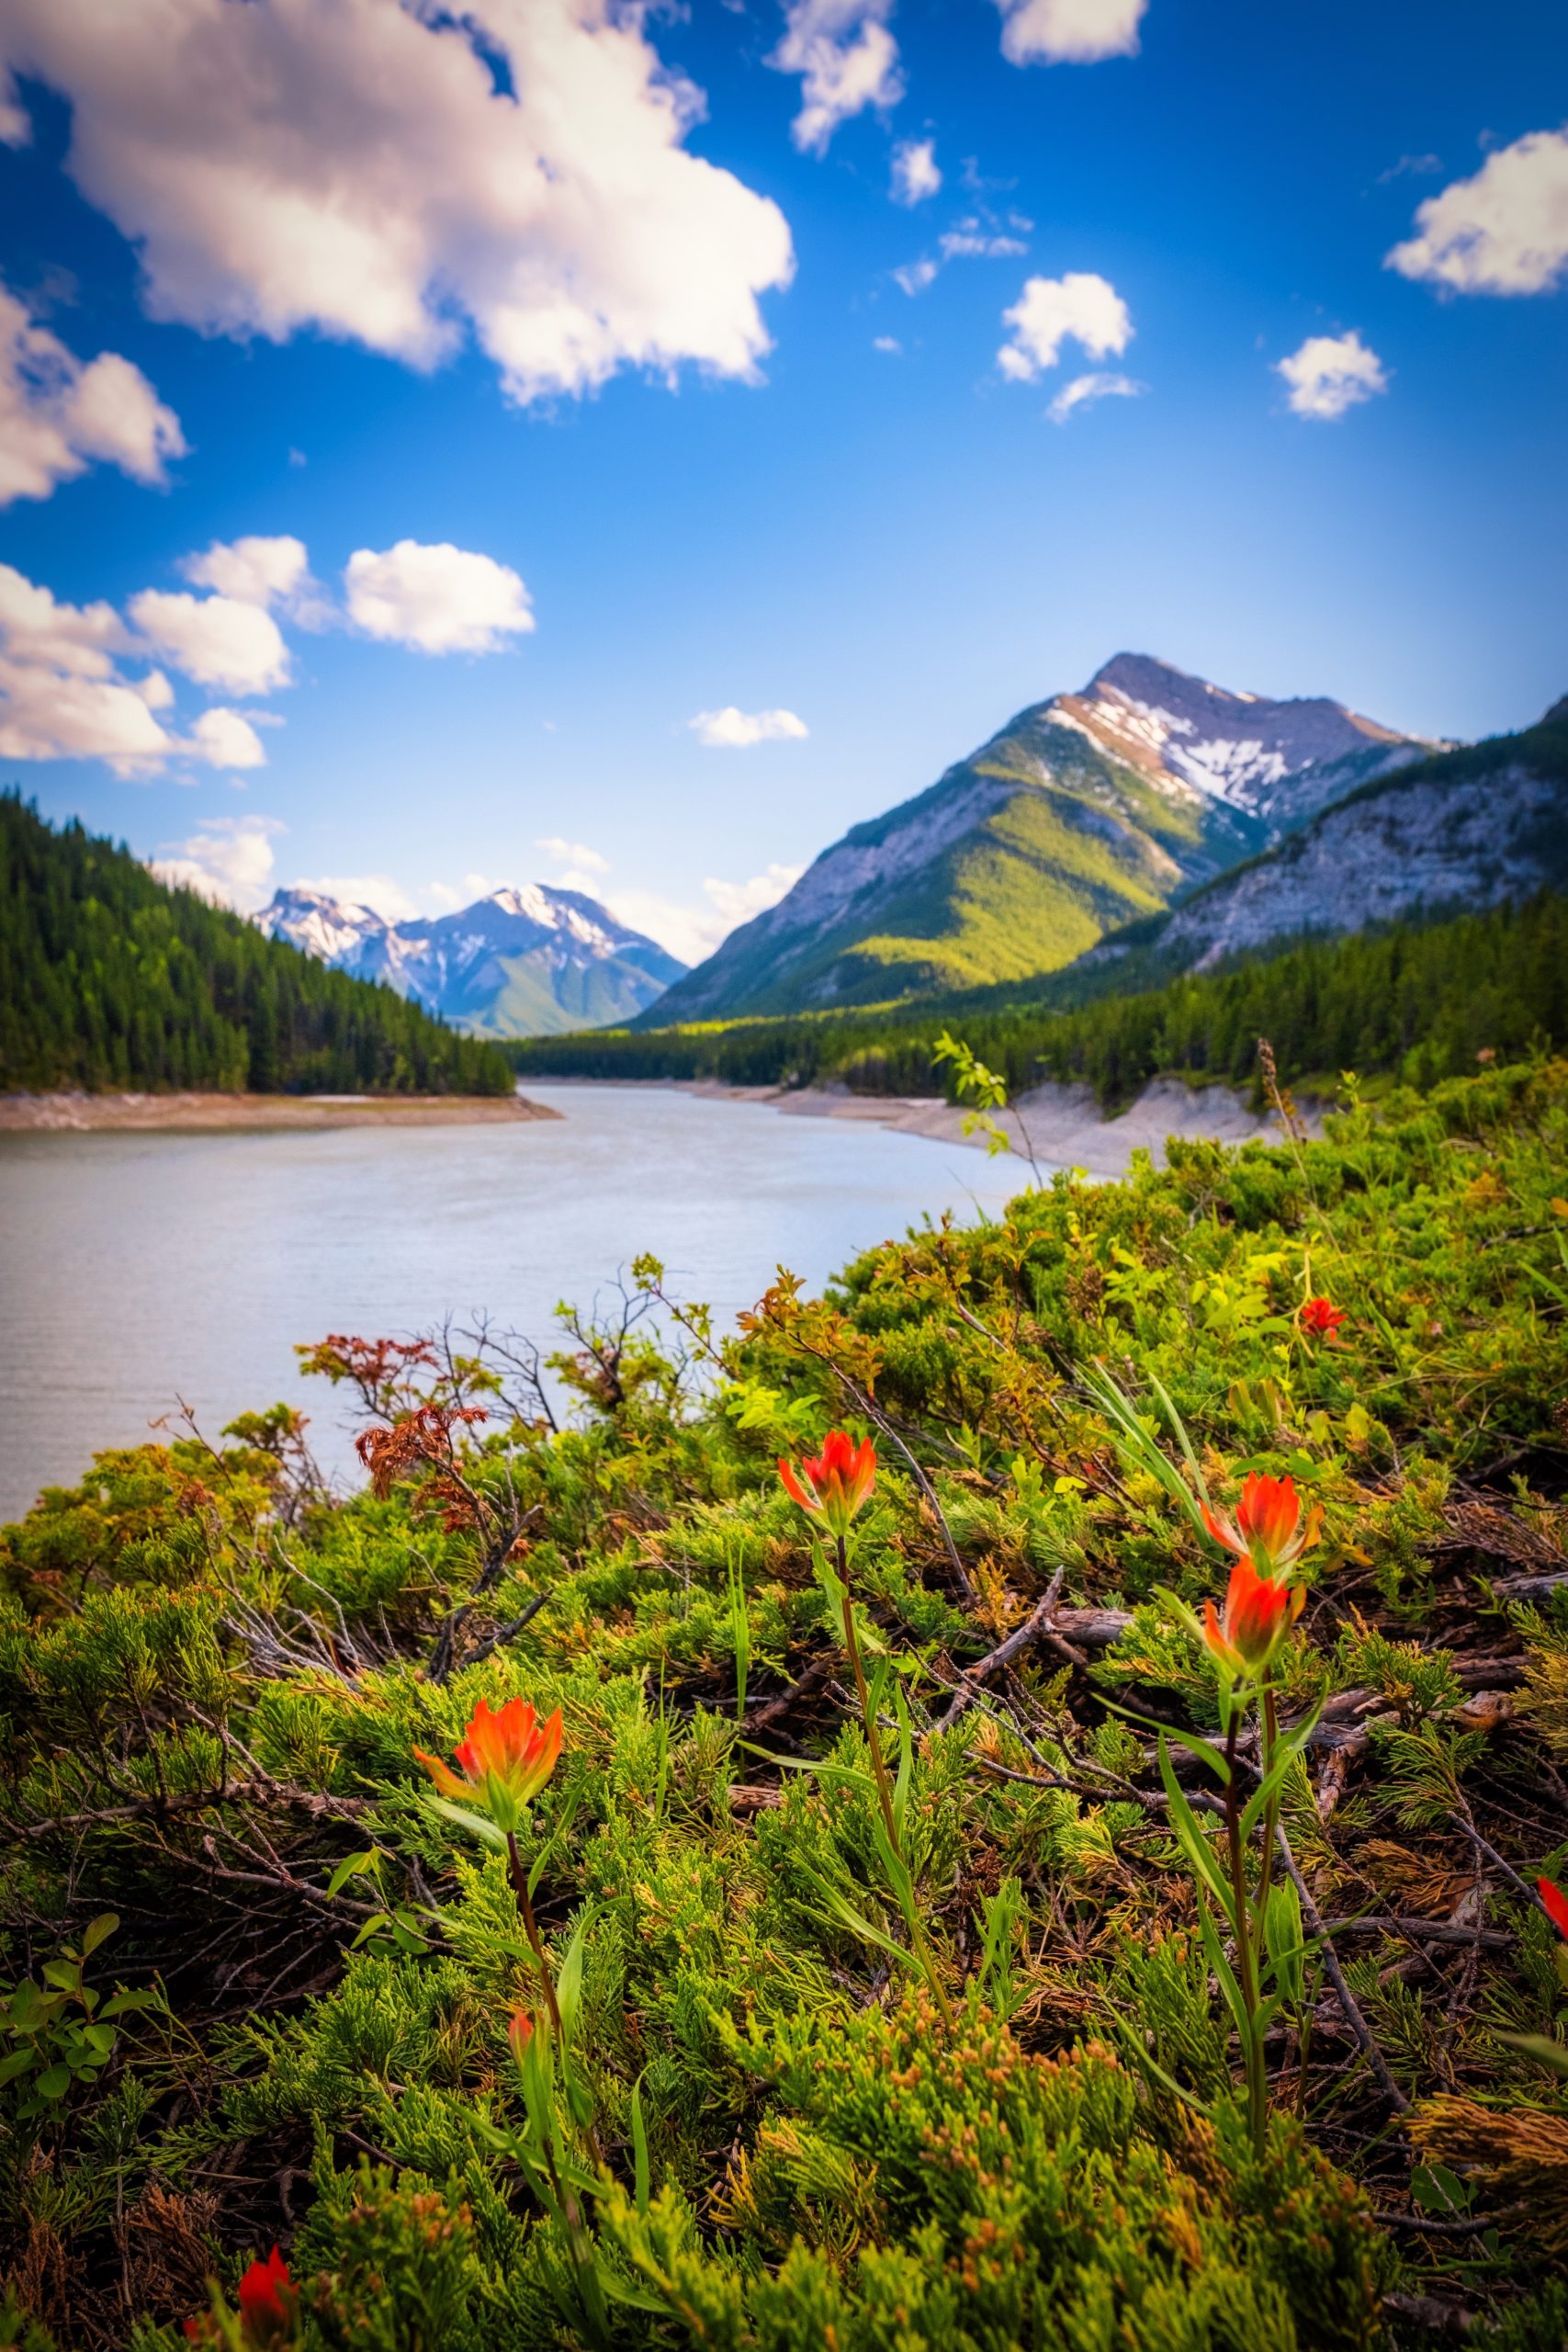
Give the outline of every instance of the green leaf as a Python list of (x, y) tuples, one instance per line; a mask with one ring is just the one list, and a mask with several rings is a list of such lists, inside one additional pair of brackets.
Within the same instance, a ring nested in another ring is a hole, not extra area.
[(671, 2301), (635, 2286), (606, 2267), (597, 2267), (597, 2281), (609, 2300), (634, 2309), (668, 2316), (672, 2307)]
[(364, 1852), (350, 1855), (343, 1860), (333, 1871), (325, 1892), (329, 1899), (337, 1896), (351, 1878), (367, 1871), (375, 1871), (379, 1859), (378, 1850), (373, 1848)]
[(1178, 1781), (1163, 1736), (1159, 1743), (1160, 1771), (1167, 1793), (1172, 1827), (1197, 1875), (1200, 1888), (1206, 1884), (1220, 1904), (1227, 1922), (1235, 1931), (1234, 1894), (1210, 1844), (1201, 1829), (1191, 1807)]
[(1235, 1973), (1224, 1953), (1212, 1913), (1200, 1892), (1196, 1901), (1199, 1924), (1211, 1968), (1230, 2009), (1244, 2048), (1255, 2031), (1255, 2024)]
[(455, 1826), (505, 1852), (507, 1843), (505, 1835), (488, 1816), (438, 1796), (429, 1795), (424, 1800), (425, 1804)]
[(95, 1917), (89, 1924), (84, 1935), (82, 1945), (82, 1957), (85, 1959), (118, 1930), (120, 1923), (118, 1915), (106, 1913)]
[(595, 1913), (595, 1906), (585, 1905), (575, 1925), (560, 1965), (556, 1986), (557, 2003), (560, 2012), (564, 2038), (569, 2051), (574, 2042), (581, 2007), (584, 1961), (585, 1938)]
[(45, 1962), (41, 1973), (46, 1982), (69, 1993), (76, 1993), (80, 1990), (81, 1975), (80, 1963), (57, 1960)]
[(1317, 1949), (1316, 1945), (1303, 1940), (1300, 1898), (1294, 1883), (1288, 1878), (1272, 1882), (1264, 1913), (1264, 1942), (1279, 1992), (1298, 2009), (1304, 1999), (1304, 1962), (1309, 1952)]
[(1496, 2038), (1512, 2046), (1559, 2075), (1568, 2077), (1568, 2046), (1547, 2036), (1501, 2033)]
[(1159, 1719), (1142, 1714), (1115, 1702), (1107, 1700), (1104, 1703), (1114, 1712), (1145, 1727), (1155, 1731), (1162, 1742), (1173, 1741), (1184, 1747), (1213, 1772), (1223, 1787), (1229, 1786), (1230, 1771), (1224, 1754), (1201, 1735), (1162, 1723)]
[(35, 2062), (35, 2052), (29, 2045), (12, 2052), (0, 2061), (0, 2086), (6, 2085), (30, 2070)]
[(70, 2067), (63, 2063), (56, 2062), (39, 2075), (36, 2086), (38, 2094), (44, 2099), (52, 2103), (63, 2098), (71, 2086), (72, 2075)]
[(648, 2139), (641, 2094), (641, 2075), (632, 2086), (629, 2106), (634, 2161), (634, 2191), (636, 2209), (639, 2214), (647, 2214), (650, 2201), (650, 2169)]
[(99, 2022), (135, 2010), (157, 2006), (159, 1996), (152, 1989), (118, 1990), (102, 2007)]
[(1303, 1729), (1280, 1736), (1269, 1770), (1262, 1777), (1243, 1810), (1241, 1826), (1243, 1839), (1248, 1838), (1266, 1807), (1271, 1794), (1277, 1792), (1285, 1775), (1316, 1722), (1316, 1709)]
[(1474, 2203), (1475, 2188), (1441, 2164), (1432, 2163), (1422, 2165), (1414, 2172), (1411, 2180), (1411, 2198), (1424, 2213), (1442, 2217), (1463, 2216)]

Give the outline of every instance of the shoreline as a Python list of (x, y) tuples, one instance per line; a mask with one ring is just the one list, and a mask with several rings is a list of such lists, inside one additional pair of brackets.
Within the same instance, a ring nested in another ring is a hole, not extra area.
[[(1111, 1117), (1100, 1111), (1090, 1087), (1049, 1080), (1018, 1097), (1016, 1103), (1035, 1158), (1045, 1167), (1078, 1167), (1098, 1180), (1125, 1177), (1136, 1149), (1148, 1149), (1156, 1166), (1164, 1164), (1167, 1138), (1214, 1141), (1234, 1147), (1253, 1140), (1278, 1145), (1283, 1137), (1273, 1114), (1257, 1116), (1240, 1092), (1220, 1082), (1195, 1089), (1178, 1078), (1154, 1080), (1126, 1109)], [(934, 1097), (875, 1097), (827, 1088), (740, 1087), (708, 1080), (665, 1082), (703, 1098), (765, 1102), (784, 1115), (834, 1118), (884, 1125), (895, 1131), (984, 1150), (984, 1135), (964, 1135), (964, 1110)], [(1002, 1114), (998, 1122), (1012, 1138), (1014, 1158), (1029, 1158), (1011, 1114)], [(1303, 1108), (1303, 1124), (1313, 1136), (1323, 1134), (1321, 1112)]]
[(236, 1132), (318, 1131), (370, 1126), (425, 1126), (559, 1119), (562, 1114), (518, 1092), (511, 1096), (258, 1095), (202, 1091), (96, 1093), (63, 1091), (0, 1094), (0, 1132)]

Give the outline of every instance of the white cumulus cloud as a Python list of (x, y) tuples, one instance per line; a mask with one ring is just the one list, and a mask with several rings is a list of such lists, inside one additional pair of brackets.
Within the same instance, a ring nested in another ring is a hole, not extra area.
[(778, 70), (802, 77), (802, 106), (792, 126), (792, 139), (801, 151), (824, 154), (839, 124), (868, 107), (885, 109), (896, 105), (904, 93), (897, 44), (886, 25), (893, 0), (787, 0), (784, 34), (768, 62)]
[(265, 753), (256, 729), (243, 715), (224, 707), (212, 707), (202, 712), (193, 723), (188, 741), (178, 748), (215, 768), (234, 772), (265, 765)]
[(873, 348), (881, 353), (891, 356), (902, 356), (904, 346), (898, 339), (890, 335), (884, 334), (873, 337)]
[(805, 739), (808, 733), (807, 726), (792, 711), (781, 707), (751, 713), (744, 712), (733, 705), (698, 714), (686, 723), (700, 743), (710, 748), (748, 748), (766, 741)]
[[(184, 737), (173, 730), (174, 692), (164, 673), (153, 666), (138, 678), (123, 665), (146, 661), (152, 646), (145, 630), (133, 630), (107, 602), (79, 607), (62, 602), (8, 565), (0, 565), (0, 757), (22, 760), (98, 758), (122, 775), (151, 775), (181, 758), (231, 772), (265, 765), (265, 751), (253, 724), (226, 706), (204, 709)], [(183, 669), (196, 657), (218, 671), (240, 659), (219, 633), (197, 644), (183, 639), (177, 652), (171, 644), (167, 657)], [(176, 598), (177, 605), (197, 605), (196, 598)]]
[(621, 922), (652, 938), (684, 963), (694, 966), (711, 955), (734, 928), (775, 904), (797, 880), (803, 868), (774, 862), (764, 872), (739, 882), (707, 876), (703, 886), (705, 903), (687, 904), (637, 891), (609, 893), (605, 902)]
[[(665, 69), (647, 33), (649, 12), (596, 0), (485, 0), (481, 36), (467, 10), (361, 0), (9, 0), (0, 15), (0, 135), (17, 144), (30, 135), (16, 77), (33, 77), (71, 102), (68, 170), (85, 196), (138, 245), (150, 311), (210, 332), (282, 339), (310, 327), (425, 368), (441, 361), (470, 329), (516, 401), (587, 390), (627, 365), (670, 373), (687, 361), (726, 377), (751, 378), (770, 345), (758, 298), (792, 276), (791, 235), (778, 207), (684, 146), (704, 100), (685, 77)], [(807, 111), (848, 105), (849, 89), (811, 96), (816, 51), (807, 62)], [(859, 103), (886, 102), (887, 63)], [(861, 45), (851, 43), (841, 79), (854, 81)], [(795, 16), (822, 15), (826, 0), (804, 0)]]
[(133, 595), (126, 608), (139, 633), (158, 654), (198, 684), (246, 695), (265, 694), (289, 683), (290, 666), (288, 648), (276, 624), (264, 606), (216, 594), (204, 596), (149, 589)]
[(1003, 324), (1011, 329), (1011, 337), (998, 352), (998, 363), (1004, 375), (1016, 381), (1029, 381), (1057, 364), (1064, 341), (1076, 340), (1091, 358), (1121, 354), (1134, 334), (1126, 304), (1104, 277), (1093, 273), (1069, 273), (1056, 280), (1035, 277), (1027, 280), (1019, 301), (1004, 313)]
[(1289, 386), (1288, 405), (1293, 414), (1322, 422), (1338, 418), (1350, 407), (1387, 390), (1388, 379), (1379, 356), (1361, 342), (1359, 333), (1352, 331), (1338, 336), (1309, 336), (1295, 352), (1277, 364), (1277, 371)]
[(1123, 374), (1100, 371), (1083, 374), (1072, 379), (1053, 399), (1047, 411), (1050, 421), (1063, 424), (1080, 408), (1106, 398), (1129, 398), (1141, 396), (1148, 389), (1145, 385)]
[(1427, 282), (1451, 292), (1525, 296), (1551, 290), (1568, 271), (1568, 125), (1561, 130), (1529, 133), (1489, 156), (1481, 170), (1470, 179), (1454, 182), (1417, 207), (1415, 236), (1391, 250), (1385, 264), (1409, 278)]
[(1015, 64), (1098, 62), (1114, 56), (1138, 53), (1137, 29), (1149, 0), (997, 0), (1003, 20), (1001, 46), (1005, 56)]
[(891, 193), (895, 201), (908, 208), (938, 194), (942, 185), (942, 175), (935, 161), (933, 140), (906, 141), (895, 147), (892, 158)]
[(286, 830), (278, 820), (249, 815), (242, 818), (203, 820), (195, 834), (183, 841), (165, 844), (158, 856), (147, 862), (156, 876), (171, 886), (189, 888), (203, 897), (243, 912), (255, 912), (269, 898), (275, 860), (273, 837)]
[(592, 876), (603, 875), (610, 870), (609, 861), (594, 849), (585, 844), (557, 836), (537, 838), (535, 847), (545, 852), (556, 865)]
[(178, 568), (186, 579), (232, 600), (283, 610), (288, 618), (307, 628), (323, 627), (332, 616), (318, 584), (310, 574), (307, 546), (295, 536), (246, 536), (230, 543), (214, 542), (206, 551), (185, 558)]
[(350, 620), (368, 636), (404, 644), (429, 654), (497, 650), (510, 636), (531, 631), (536, 626), (525, 586), (516, 571), (489, 557), (446, 543), (428, 545), (404, 538), (385, 551), (355, 551), (344, 570), (345, 603)]
[(115, 657), (130, 647), (130, 637), (118, 615), (105, 602), (79, 607), (65, 604), (8, 565), (0, 564), (0, 758), (32, 761), (68, 757), (102, 758), (120, 774), (148, 773), (163, 764), (175, 746), (154, 712), (171, 700), (167, 682), (155, 672), (140, 686), (120, 673)]
[(46, 499), (59, 482), (79, 476), (94, 459), (107, 462), (149, 486), (164, 483), (166, 460), (185, 454), (186, 447), (178, 420), (135, 365), (116, 353), (104, 353), (84, 365), (51, 331), (34, 322), (23, 302), (0, 284), (0, 506), (19, 498)]

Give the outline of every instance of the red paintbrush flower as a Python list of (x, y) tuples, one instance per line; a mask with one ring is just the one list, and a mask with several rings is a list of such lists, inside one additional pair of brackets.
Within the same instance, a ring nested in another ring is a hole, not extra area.
[(523, 2064), (535, 2030), (534, 2018), (526, 2008), (520, 2007), (508, 2020), (507, 2035), (512, 2052), (519, 2066)]
[(1212, 1599), (1204, 1602), (1203, 1639), (1223, 1669), (1231, 1676), (1251, 1676), (1263, 1670), (1298, 1618), (1304, 1604), (1304, 1589), (1260, 1577), (1246, 1554), (1236, 1558), (1228, 1583), (1223, 1622)]
[(1300, 1499), (1290, 1475), (1278, 1479), (1254, 1472), (1245, 1481), (1234, 1521), (1217, 1516), (1205, 1503), (1201, 1508), (1205, 1526), (1212, 1538), (1239, 1557), (1247, 1558), (1260, 1576), (1276, 1575), (1317, 1541), (1322, 1517), (1321, 1507), (1314, 1503), (1303, 1521)]
[(254, 2261), (240, 2280), (237, 2299), (243, 2339), (248, 2346), (263, 2346), (275, 2343), (291, 2328), (299, 2299), (288, 2267), (275, 2245), (267, 2262)]
[(1300, 1310), (1299, 1324), (1303, 1332), (1331, 1340), (1337, 1336), (1340, 1325), (1347, 1320), (1348, 1311), (1335, 1306), (1324, 1295), (1308, 1299)]
[(532, 1704), (515, 1697), (493, 1713), (485, 1701), (479, 1701), (464, 1738), (455, 1751), (456, 1772), (442, 1759), (416, 1747), (413, 1752), (445, 1795), (479, 1805), (505, 1832), (516, 1830), (527, 1805), (549, 1779), (558, 1758), (562, 1739), (562, 1721), (559, 1708), (541, 1725)]
[(1561, 1935), (1568, 1940), (1568, 1894), (1543, 1876), (1538, 1879), (1538, 1891), (1542, 1906)]
[(834, 1430), (825, 1439), (821, 1457), (802, 1459), (797, 1470), (784, 1459), (779, 1462), (780, 1476), (787, 1493), (799, 1507), (821, 1520), (836, 1537), (842, 1538), (873, 1491), (876, 1464), (875, 1448), (868, 1438), (856, 1446), (847, 1431)]

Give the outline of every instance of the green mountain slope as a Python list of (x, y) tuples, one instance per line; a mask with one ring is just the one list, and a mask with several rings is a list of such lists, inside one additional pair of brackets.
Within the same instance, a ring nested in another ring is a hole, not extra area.
[(1063, 974), (1025, 1001), (991, 989), (899, 1007), (532, 1040), (508, 1049), (521, 1074), (842, 1087), (865, 1095), (925, 1096), (952, 1088), (952, 1071), (932, 1057), (943, 1029), (960, 1036), (1018, 1092), (1045, 1079), (1089, 1083), (1103, 1104), (1119, 1107), (1160, 1075), (1247, 1083), (1256, 1077), (1258, 1038), (1269, 1037), (1286, 1084), (1355, 1069), (1364, 1077), (1394, 1075), (1423, 1086), (1474, 1069), (1478, 1051), (1518, 1058), (1542, 1040), (1568, 1043), (1568, 898), (1547, 889), (1521, 902), (1428, 922), (1387, 924), (1350, 936), (1285, 941), (1210, 970), (1071, 1003)]
[(674, 984), (637, 1025), (896, 1001), (989, 984), (1026, 983), (1071, 964), (1109, 931), (1152, 913), (1264, 847), (1366, 776), (1426, 748), (1321, 699), (1280, 704), (1227, 693), (1143, 656), (1119, 655), (1083, 691), (1032, 705), (924, 793), (849, 832), (818, 859), (783, 901), (732, 934), (709, 961)]
[(89, 834), (77, 823), (55, 831), (15, 794), (0, 795), (0, 1090), (88, 1089), (508, 1093), (513, 1084), (509, 1066), (495, 1046), (457, 1035), (388, 988), (349, 977), (262, 933), (243, 918), (156, 880), (125, 848)]

